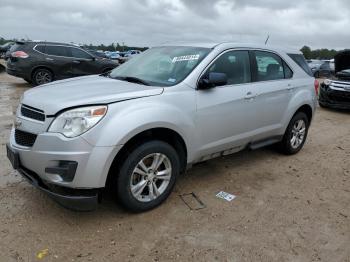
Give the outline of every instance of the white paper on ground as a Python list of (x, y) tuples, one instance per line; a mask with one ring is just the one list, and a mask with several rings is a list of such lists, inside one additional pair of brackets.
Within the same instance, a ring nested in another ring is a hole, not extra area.
[(236, 198), (236, 196), (223, 191), (221, 191), (217, 194), (216, 195), (217, 197), (223, 199), (227, 201), (231, 201)]

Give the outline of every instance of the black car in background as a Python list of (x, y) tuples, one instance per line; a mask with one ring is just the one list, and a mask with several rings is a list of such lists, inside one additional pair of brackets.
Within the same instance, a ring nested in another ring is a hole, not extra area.
[(320, 86), (319, 101), (320, 107), (328, 107), (340, 109), (346, 109), (350, 110), (350, 51), (344, 51), (337, 54), (334, 59), (335, 61), (335, 76), (329, 79), (326, 79)]
[(38, 42), (28, 41), (26, 42), (17, 42), (11, 49), (11, 53), (7, 63), (7, 73), (14, 76), (20, 77), (30, 83), (37, 85), (44, 84), (56, 80), (79, 76), (94, 74), (99, 74), (107, 72), (118, 66), (118, 63), (107, 59), (98, 59), (93, 55), (79, 47), (71, 44), (48, 42)]
[(12, 46), (14, 45), (14, 42), (8, 42), (2, 45), (0, 45), (0, 58), (5, 58), (5, 55), (6, 53), (11, 47)]
[(108, 57), (104, 52), (90, 49), (85, 50), (87, 51), (91, 54), (98, 58), (104, 59), (108, 59)]
[(317, 68), (316, 67), (313, 69), (312, 70), (315, 78), (330, 77), (331, 77), (334, 75), (335, 71), (333, 63), (330, 61), (323, 61), (321, 65)]

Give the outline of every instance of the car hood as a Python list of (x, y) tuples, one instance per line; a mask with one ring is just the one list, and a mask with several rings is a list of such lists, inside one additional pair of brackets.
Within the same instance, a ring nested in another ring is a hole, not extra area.
[(105, 104), (126, 100), (150, 96), (160, 95), (163, 91), (163, 87), (152, 87), (113, 79), (106, 77), (95, 75), (89, 76), (80, 77), (58, 81), (33, 88), (25, 92), (22, 98), (21, 103), (44, 111), (46, 115), (53, 115), (63, 109), (82, 105)]
[(350, 69), (350, 50), (346, 50), (346, 51), (339, 52), (334, 58), (335, 68), (335, 73), (337, 73), (344, 70), (349, 69)]

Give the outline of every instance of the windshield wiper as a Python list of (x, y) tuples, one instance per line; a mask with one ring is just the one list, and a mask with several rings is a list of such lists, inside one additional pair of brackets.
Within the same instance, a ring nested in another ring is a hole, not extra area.
[(142, 79), (136, 77), (128, 76), (118, 76), (113, 78), (116, 79), (129, 82), (136, 83), (148, 86), (151, 85), (148, 82)]

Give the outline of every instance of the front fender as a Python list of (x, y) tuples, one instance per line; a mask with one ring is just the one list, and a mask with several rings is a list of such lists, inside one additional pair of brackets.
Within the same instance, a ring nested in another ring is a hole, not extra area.
[(192, 110), (185, 105), (181, 108), (167, 102), (157, 101), (157, 96), (125, 101), (109, 105), (108, 112), (102, 121), (82, 137), (89, 143), (96, 146), (112, 146), (123, 145), (136, 135), (144, 131), (154, 128), (168, 128), (178, 133), (184, 139), (188, 153), (188, 159), (191, 159), (191, 152), (193, 152), (193, 144), (189, 141), (194, 141), (193, 137), (195, 134), (195, 125), (193, 117), (196, 104), (192, 103)]

